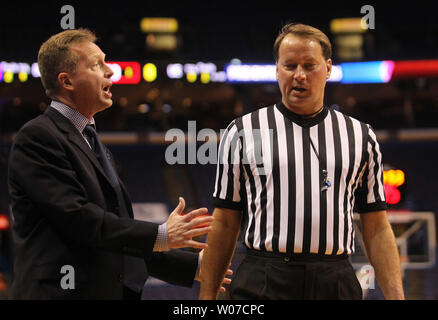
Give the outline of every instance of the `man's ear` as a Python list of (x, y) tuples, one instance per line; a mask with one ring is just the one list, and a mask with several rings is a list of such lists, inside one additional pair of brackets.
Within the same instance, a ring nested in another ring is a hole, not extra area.
[(332, 61), (333, 60), (329, 59), (326, 61), (327, 73), (326, 79), (329, 79), (331, 74), (332, 66)]
[(64, 88), (66, 90), (73, 90), (73, 86), (72, 82), (70, 78), (70, 74), (63, 72), (58, 74), (58, 80), (59, 86), (60, 88)]

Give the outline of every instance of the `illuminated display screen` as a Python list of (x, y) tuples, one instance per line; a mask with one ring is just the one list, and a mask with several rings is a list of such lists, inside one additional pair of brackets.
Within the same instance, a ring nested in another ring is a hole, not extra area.
[(383, 172), (383, 178), (386, 200), (387, 204), (398, 204), (401, 199), (401, 194), (398, 188), (405, 183), (405, 173), (401, 170), (387, 170)]
[(3, 231), (9, 229), (10, 225), (9, 220), (7, 216), (3, 214), (0, 214), (0, 231)]
[(146, 33), (155, 32), (157, 33), (161, 32), (170, 33), (174, 33), (178, 31), (178, 20), (174, 18), (151, 17), (146, 17), (141, 20), (140, 25), (141, 30)]
[[(162, 67), (165, 69), (164, 76), (159, 74), (160, 65), (148, 62), (141, 64), (137, 61), (107, 62), (115, 74), (111, 78), (114, 84), (138, 84), (142, 79), (146, 82), (168, 79), (183, 79), (190, 83), (198, 82), (205, 84), (216, 82), (241, 83), (276, 83), (276, 64), (262, 64), (230, 63), (225, 65), (224, 71), (220, 70), (216, 64), (211, 62), (184, 63), (170, 63)], [(390, 81), (403, 78), (430, 77), (438, 76), (438, 60), (400, 61), (391, 61), (354, 62), (341, 63), (340, 65), (333, 65), (330, 78), (326, 81), (344, 84), (375, 83), (386, 83)], [(2, 61), (0, 65), (0, 82), (9, 83), (16, 81), (27, 82), (30, 75), (34, 78), (39, 78), (40, 74), (37, 63), (8, 62)]]
[[(8, 62), (2, 61), (0, 64), (0, 82), (11, 83), (16, 78), (21, 82), (25, 82), (28, 80), (28, 76), (31, 72), (31, 68), (30, 64), (21, 62)], [(16, 77), (13, 75), (17, 75)]]
[(276, 82), (276, 65), (274, 64), (258, 65), (260, 64), (228, 64), (225, 68), (226, 73), (228, 82)]
[(342, 83), (385, 83), (391, 81), (392, 74), (394, 67), (394, 62), (390, 61), (377, 61), (373, 62), (366, 62), (344, 63), (341, 64), (342, 72), (342, 77), (340, 81)]
[(148, 63), (143, 66), (143, 77), (146, 82), (152, 82), (156, 80), (157, 76), (157, 68), (154, 64), (150, 63)]
[[(259, 64), (228, 64), (225, 68), (228, 82), (276, 82), (276, 64), (267, 64), (263, 65)], [(340, 65), (333, 65), (331, 75), (327, 82), (339, 82), (343, 77), (343, 71)]]
[(423, 77), (432, 77), (438, 75), (438, 60), (420, 60), (416, 61), (400, 61), (395, 63), (392, 77), (398, 79), (402, 78)]
[(106, 62), (111, 68), (112, 70), (116, 70), (112, 78), (111, 78), (114, 84), (138, 84), (141, 80), (142, 73), (140, 63), (133, 61), (128, 62)]

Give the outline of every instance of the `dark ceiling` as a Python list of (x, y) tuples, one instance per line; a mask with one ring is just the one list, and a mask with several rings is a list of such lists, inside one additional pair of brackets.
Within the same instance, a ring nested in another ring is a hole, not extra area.
[[(433, 58), (438, 56), (438, 19), (435, 9), (427, 2), (398, 2), (378, 1), (350, 2), (278, 1), (158, 1), (104, 1), (42, 1), (26, 2), (10, 1), (1, 3), (0, 36), (0, 60), (35, 61), (39, 47), (49, 36), (60, 31), (61, 7), (67, 3), (75, 8), (75, 28), (84, 27), (94, 30), (100, 39), (99, 44), (107, 54), (108, 59), (136, 59), (227, 60), (236, 57), (246, 61), (272, 61), (271, 47), (277, 34), (282, 25), (288, 22), (300, 22), (313, 25), (323, 30), (333, 39), (329, 27), (331, 19), (342, 17), (361, 17), (360, 9), (364, 4), (372, 5), (375, 10), (375, 29), (369, 31), (371, 44), (365, 56), (365, 60), (394, 59), (392, 60)], [(183, 43), (179, 49), (171, 54), (155, 54), (145, 51), (145, 35), (141, 33), (139, 26), (140, 19), (147, 16), (156, 17), (176, 17), (179, 22), (179, 35)]]

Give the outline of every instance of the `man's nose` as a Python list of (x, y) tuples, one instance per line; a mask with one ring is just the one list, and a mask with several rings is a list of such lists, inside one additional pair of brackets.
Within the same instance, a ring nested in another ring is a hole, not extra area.
[(112, 69), (107, 65), (109, 64), (105, 64), (105, 77), (111, 78), (112, 77), (114, 73)]
[(300, 65), (298, 65), (295, 71), (294, 76), (295, 79), (300, 81), (305, 80), (306, 76), (306, 74), (304, 68)]

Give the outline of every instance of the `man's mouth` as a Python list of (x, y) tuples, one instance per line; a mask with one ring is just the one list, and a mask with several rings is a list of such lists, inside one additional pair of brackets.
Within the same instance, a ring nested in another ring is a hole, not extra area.
[(106, 96), (108, 96), (110, 98), (112, 97), (112, 93), (110, 91), (111, 85), (108, 85), (104, 87), (103, 90)]
[(307, 91), (307, 89), (303, 87), (293, 87), (292, 90), (294, 92), (303, 93), (303, 92)]

